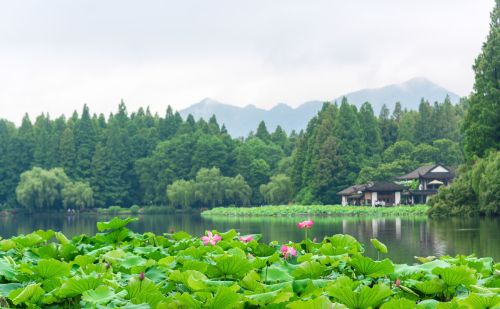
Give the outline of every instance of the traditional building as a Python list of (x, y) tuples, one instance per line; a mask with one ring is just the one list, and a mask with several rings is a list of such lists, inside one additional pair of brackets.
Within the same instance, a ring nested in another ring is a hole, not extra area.
[(382, 205), (397, 205), (401, 203), (401, 195), (405, 187), (392, 182), (370, 182), (370, 183), (359, 185), (354, 185), (336, 193), (342, 197), (342, 205), (369, 205), (373, 206)]
[(451, 167), (447, 167), (439, 164), (437, 165), (422, 166), (407, 174), (396, 178), (401, 181), (417, 181), (417, 188), (411, 188), (404, 193), (407, 202), (412, 204), (417, 203), (426, 203), (429, 196), (436, 194), (439, 187), (443, 185), (448, 186), (455, 176), (454, 171)]

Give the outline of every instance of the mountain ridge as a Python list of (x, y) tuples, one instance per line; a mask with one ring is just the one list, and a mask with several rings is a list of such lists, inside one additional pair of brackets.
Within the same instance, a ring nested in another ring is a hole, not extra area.
[(376, 88), (367, 88), (347, 93), (332, 100), (313, 100), (305, 102), (296, 107), (281, 102), (268, 109), (261, 108), (251, 104), (241, 107), (222, 102), (209, 98), (204, 98), (199, 102), (179, 111), (182, 116), (186, 117), (191, 113), (196, 120), (201, 118), (208, 119), (214, 114), (220, 124), (224, 124), (231, 135), (236, 137), (245, 136), (251, 131), (256, 129), (260, 121), (264, 121), (271, 132), (279, 125), (288, 133), (294, 130), (298, 132), (306, 127), (310, 119), (316, 115), (325, 101), (340, 102), (344, 96), (351, 103), (359, 107), (366, 101), (370, 102), (377, 116), (384, 103), (392, 111), (396, 102), (400, 102), (403, 108), (411, 110), (416, 110), (422, 98), (431, 102), (444, 100), (448, 94), (452, 103), (458, 103), (460, 96), (422, 77), (417, 77), (398, 84), (392, 84)]

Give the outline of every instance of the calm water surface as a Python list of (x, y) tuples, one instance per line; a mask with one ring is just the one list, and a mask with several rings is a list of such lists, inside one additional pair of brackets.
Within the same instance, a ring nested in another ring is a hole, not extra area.
[[(388, 246), (391, 259), (400, 263), (414, 263), (414, 256), (469, 254), (474, 253), (479, 256), (490, 256), (500, 262), (500, 218), (467, 218), (429, 219), (425, 217), (386, 217), (371, 218), (355, 217), (317, 217), (311, 235), (319, 239), (338, 233), (350, 234), (364, 244), (368, 255), (377, 256), (370, 243), (370, 238), (377, 238)], [(296, 223), (303, 220), (303, 217), (293, 218), (286, 217), (270, 218), (233, 217), (211, 218), (204, 218), (197, 214), (177, 214), (173, 215), (141, 215), (139, 221), (131, 224), (132, 230), (143, 233), (149, 231), (159, 234), (167, 232), (184, 230), (192, 235), (202, 235), (207, 228), (223, 231), (233, 228), (244, 234), (262, 233), (264, 242), (275, 240), (282, 242), (302, 240), (304, 236), (303, 231), (296, 228)], [(111, 217), (85, 214), (85, 215), (68, 216), (61, 214), (47, 214), (43, 215), (23, 215), (0, 217), (0, 237), (8, 237), (20, 234), (26, 234), (39, 229), (51, 229), (63, 232), (71, 237), (82, 233), (92, 234), (97, 232), (96, 221), (108, 221)]]

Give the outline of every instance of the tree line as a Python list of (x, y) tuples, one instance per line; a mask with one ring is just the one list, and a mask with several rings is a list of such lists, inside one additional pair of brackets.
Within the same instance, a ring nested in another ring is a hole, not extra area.
[(432, 215), (453, 215), (462, 214), (500, 215), (500, 83), (499, 79), (500, 71), (500, 14), (500, 0), (496, 0), (494, 9), (491, 14), (490, 31), (479, 55), (476, 59), (473, 68), (475, 75), (475, 81), (473, 91), (468, 100), (468, 107), (463, 126), (464, 140), (463, 144), (467, 163), (460, 168), (458, 176), (450, 187), (441, 188), (436, 196), (430, 201)]
[[(453, 105), (447, 97), (443, 102), (430, 103), (422, 99), (418, 111), (403, 110), (398, 102), (391, 113), (385, 105), (376, 117), (369, 102), (363, 104), (359, 110), (344, 99), (341, 103), (325, 103), (321, 111), (309, 123), (303, 132), (287, 134), (279, 125), (273, 132), (269, 132), (264, 121), (245, 138), (231, 138), (224, 125), (220, 126), (214, 115), (207, 121), (201, 119), (197, 121), (190, 115), (185, 120), (169, 106), (163, 117), (141, 108), (129, 115), (124, 101), (119, 104), (117, 112), (108, 116), (91, 114), (86, 104), (79, 115), (76, 111), (67, 119), (63, 116), (53, 119), (47, 114), (40, 114), (33, 123), (26, 114), (19, 127), (6, 120), (0, 120), (0, 204), (4, 207), (24, 206), (28, 208), (64, 208), (72, 204), (76, 207), (107, 207), (111, 205), (174, 205), (178, 207), (210, 207), (216, 205), (240, 205), (295, 202), (304, 203), (335, 203), (339, 201), (335, 193), (347, 186), (367, 181), (388, 179), (407, 172), (421, 164), (437, 162), (454, 166), (462, 162), (463, 156), (459, 143), (463, 139), (459, 128), (468, 102)], [(64, 178), (63, 183), (70, 183), (64, 199), (61, 185), (50, 181), (49, 173)], [(52, 184), (60, 189), (44, 191), (44, 183)], [(54, 198), (49, 192), (58, 192)]]

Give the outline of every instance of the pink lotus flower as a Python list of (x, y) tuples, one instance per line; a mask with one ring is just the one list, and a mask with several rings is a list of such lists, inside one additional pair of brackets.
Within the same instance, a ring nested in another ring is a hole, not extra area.
[(252, 235), (248, 235), (246, 236), (242, 236), (238, 239), (242, 242), (245, 243), (251, 242), (250, 241), (254, 240)]
[(283, 245), (280, 250), (282, 254), (285, 258), (286, 259), (290, 256), (297, 256), (297, 252), (296, 249), (290, 246)]
[(396, 287), (400, 287), (401, 283), (400, 279), (398, 277), (395, 282)]
[(306, 228), (307, 229), (313, 228), (312, 227), (314, 223), (312, 220), (305, 220), (307, 221), (300, 222), (297, 224), (298, 228), (302, 229)]
[(213, 246), (222, 239), (220, 235), (216, 234), (214, 236), (211, 231), (207, 231), (207, 235), (209, 236), (205, 236), (201, 237), (202, 242), (203, 240), (204, 245), (208, 245), (209, 243)]

